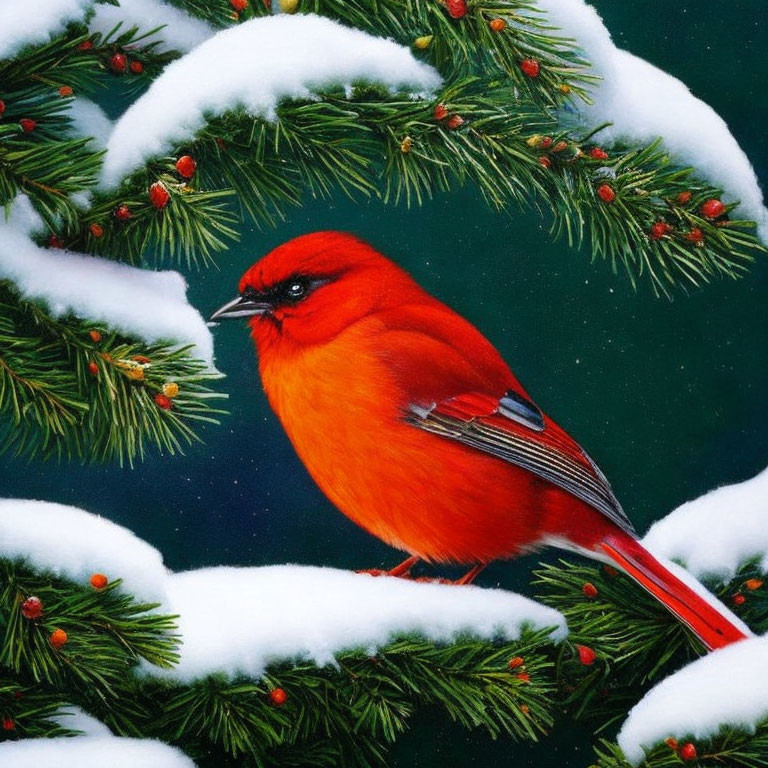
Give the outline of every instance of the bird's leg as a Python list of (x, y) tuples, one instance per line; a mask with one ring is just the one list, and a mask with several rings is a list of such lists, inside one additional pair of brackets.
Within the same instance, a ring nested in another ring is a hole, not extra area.
[(403, 578), (407, 579), (410, 578), (410, 569), (419, 562), (418, 556), (412, 556), (390, 570), (374, 569), (358, 570), (357, 573), (362, 573), (374, 576), (389, 576)]
[(452, 582), (457, 585), (469, 585), (473, 583), (476, 578), (485, 568), (487, 564), (478, 564), (472, 568), (469, 572), (462, 577)]

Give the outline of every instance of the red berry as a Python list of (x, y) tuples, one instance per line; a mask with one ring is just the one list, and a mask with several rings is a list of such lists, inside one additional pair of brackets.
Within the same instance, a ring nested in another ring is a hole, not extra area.
[(598, 595), (598, 591), (594, 584), (587, 582), (582, 585), (582, 591), (585, 596), (590, 599), (594, 598)]
[(93, 44), (91, 40), (86, 40), (82, 42), (77, 46), (77, 49), (82, 51), (89, 50), (93, 47)]
[(514, 677), (524, 683), (530, 683), (530, 676), (528, 673), (524, 672), (520, 672)]
[(737, 593), (732, 596), (732, 603), (737, 606), (743, 605), (746, 601), (746, 597), (741, 593)]
[(108, 583), (108, 578), (104, 574), (98, 573), (93, 573), (90, 578), (90, 583), (93, 588), (100, 590), (106, 587)]
[(116, 208), (115, 212), (115, 216), (118, 220), (122, 221), (126, 221), (132, 217), (132, 212), (125, 204), (121, 204)]
[(725, 205), (718, 199), (713, 198), (707, 200), (701, 205), (700, 210), (701, 213), (704, 217), (712, 219), (719, 217), (725, 211)]
[(282, 706), (287, 700), (287, 695), (283, 688), (276, 688), (269, 692), (269, 698), (271, 703), (275, 706)]
[(175, 165), (177, 171), (183, 178), (188, 179), (192, 178), (196, 172), (197, 164), (195, 160), (190, 155), (184, 155), (178, 159)]
[(591, 666), (594, 662), (596, 658), (596, 653), (592, 648), (582, 645), (576, 645), (580, 663), (585, 666)]
[(170, 200), (170, 195), (166, 187), (160, 182), (154, 182), (149, 189), (149, 195), (152, 205), (158, 210), (165, 208)]
[(679, 754), (682, 760), (686, 761), (690, 761), (696, 759), (697, 755), (696, 749), (693, 743), (689, 742), (680, 747)]
[(89, 230), (92, 236), (96, 238), (102, 237), (104, 233), (103, 227), (97, 223), (93, 223), (89, 225)]
[(59, 648), (65, 645), (68, 641), (68, 634), (63, 630), (57, 627), (52, 633), (50, 637), (50, 641), (51, 645), (55, 648)]
[(537, 78), (540, 72), (540, 67), (539, 62), (535, 59), (529, 58), (521, 61), (519, 66), (524, 74), (531, 78)]
[(94, 361), (90, 361), (88, 365), (88, 369), (90, 373), (94, 376), (98, 376), (99, 372), (99, 368), (98, 364)]
[(91, 339), (94, 343), (97, 343), (101, 341), (102, 336), (99, 330), (92, 330), (88, 332)]
[(551, 147), (553, 142), (550, 136), (544, 136), (539, 143), (539, 148), (547, 149)]
[(122, 53), (115, 53), (110, 60), (110, 67), (114, 73), (122, 73), (125, 71), (127, 62), (126, 56)]
[(684, 191), (678, 194), (676, 198), (676, 202), (681, 205), (684, 205), (691, 201), (692, 193), (689, 191)]
[(506, 28), (507, 24), (505, 20), (500, 18), (495, 18), (490, 21), (489, 24), (490, 29), (495, 32), (501, 32)]
[(552, 163), (551, 159), (547, 156), (542, 156), (538, 158), (538, 163), (542, 166), (547, 169), (551, 168)]
[(608, 159), (609, 155), (602, 148), (598, 147), (594, 147), (590, 150), (589, 154), (592, 158), (597, 159), (602, 159), (600, 160)]
[(73, 90), (70, 86), (61, 86), (58, 90), (59, 95), (62, 97), (69, 97), (73, 95)]
[(468, 8), (466, 0), (446, 0), (446, 8), (451, 18), (459, 19), (466, 15), (468, 11)]
[(654, 240), (660, 239), (666, 235), (673, 229), (667, 222), (661, 221), (657, 221), (651, 227), (649, 233), (650, 238)]
[(248, 0), (229, 0), (231, 5), (236, 11), (240, 12), (244, 10), (248, 7)]
[(2, 720), (2, 729), (6, 731), (10, 731), (15, 729), (15, 724), (14, 720), (9, 717), (5, 716)]
[(21, 612), (24, 617), (31, 620), (39, 618), (43, 612), (43, 603), (37, 596), (29, 596), (21, 605)]
[(454, 130), (459, 128), (465, 122), (463, 118), (458, 114), (454, 114), (447, 120), (446, 124), (449, 129)]
[(435, 106), (433, 114), (435, 120), (440, 121), (444, 119), (448, 115), (448, 111), (444, 104), (440, 103)]
[(698, 245), (703, 244), (704, 238), (702, 230), (698, 228), (694, 228), (685, 234), (686, 239)]
[(19, 123), (25, 133), (30, 133), (34, 131), (37, 126), (37, 122), (35, 120), (28, 118), (21, 118)]
[(159, 393), (154, 396), (155, 403), (162, 409), (169, 410), (172, 408), (172, 401), (165, 394)]
[(524, 660), (523, 657), (517, 656), (509, 660), (508, 665), (509, 669), (514, 669), (518, 668), (524, 664)]
[(615, 191), (610, 185), (606, 184), (602, 184), (596, 190), (597, 194), (603, 202), (610, 203), (615, 199), (616, 195)]
[(49, 238), (48, 244), (50, 248), (59, 249), (63, 247), (63, 243), (57, 235), (53, 234)]
[(609, 565), (605, 564), (603, 566), (604, 571), (609, 577), (614, 578), (619, 575), (619, 571)]
[(3, 100), (0, 99), (0, 116), (1, 118), (6, 108), (6, 106)]
[(142, 73), (144, 69), (143, 64), (139, 61), (135, 60), (130, 63), (129, 68), (132, 73), (137, 75)]

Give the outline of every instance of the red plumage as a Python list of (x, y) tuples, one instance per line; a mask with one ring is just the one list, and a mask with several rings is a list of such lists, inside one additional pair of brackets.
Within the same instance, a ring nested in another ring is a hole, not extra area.
[(481, 565), (550, 543), (617, 563), (698, 634), (710, 649), (745, 637), (742, 631), (642, 549), (603, 475), (579, 445), (536, 406), (491, 343), (470, 323), (421, 289), (405, 272), (362, 241), (341, 233), (321, 232), (291, 240), (261, 259), (241, 278), (240, 296), (217, 312), (213, 318), (248, 316), (258, 352), (263, 385), (270, 402), (307, 469), (332, 502), (352, 520), (390, 544), (427, 561)]

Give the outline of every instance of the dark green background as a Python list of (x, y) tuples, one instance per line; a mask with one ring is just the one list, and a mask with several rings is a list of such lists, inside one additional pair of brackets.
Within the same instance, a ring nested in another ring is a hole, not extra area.
[[(655, 299), (647, 285), (634, 292), (626, 278), (549, 238), (546, 223), (532, 214), (509, 216), (492, 213), (469, 190), (440, 198), (419, 210), (386, 208), (377, 203), (354, 205), (345, 200), (308, 204), (275, 231), (245, 233), (241, 243), (220, 259), (220, 269), (190, 275), (190, 299), (206, 314), (235, 294), (238, 276), (253, 260), (292, 236), (323, 227), (357, 232), (410, 270), (420, 282), (479, 326), (498, 346), (538, 403), (579, 439), (601, 465), (640, 531), (679, 503), (719, 484), (747, 478), (768, 464), (766, 296), (768, 265), (763, 261), (739, 282), (718, 282), (692, 294), (677, 293), (673, 301)], [(215, 564), (311, 563), (357, 568), (394, 564), (400, 556), (351, 525), (324, 500), (301, 466), (261, 394), (255, 357), (244, 327), (232, 322), (216, 330), (218, 366), (225, 374), (231, 414), (183, 458), (151, 458), (135, 469), (0, 461), (2, 495), (37, 498), (79, 505), (126, 525), (163, 551), (167, 564), (175, 570)], [(765, 139), (768, 26), (764, 3), (754, 0), (722, 3), (596, 1), (617, 43), (681, 78), (724, 117), (765, 183), (768, 179), (768, 144)], [(395, 750), (394, 765), (450, 768), (502, 759), (519, 766), (586, 766), (591, 762), (590, 735), (573, 726), (538, 746), (516, 745), (458, 731), (439, 717), (424, 717)], [(536, 559), (492, 567), (479, 582), (527, 590), (527, 572)]]

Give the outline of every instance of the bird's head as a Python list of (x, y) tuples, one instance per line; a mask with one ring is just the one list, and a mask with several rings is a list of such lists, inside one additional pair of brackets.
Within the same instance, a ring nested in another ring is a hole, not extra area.
[(247, 318), (259, 348), (280, 342), (303, 346), (321, 343), (334, 337), (348, 326), (372, 313), (414, 300), (416, 295), (424, 296), (421, 290), (405, 272), (369, 245), (351, 235), (339, 232), (325, 231), (300, 236), (281, 245), (262, 258), (246, 271), (239, 282), (239, 295), (216, 311), (211, 317), (212, 321), (234, 318)]

